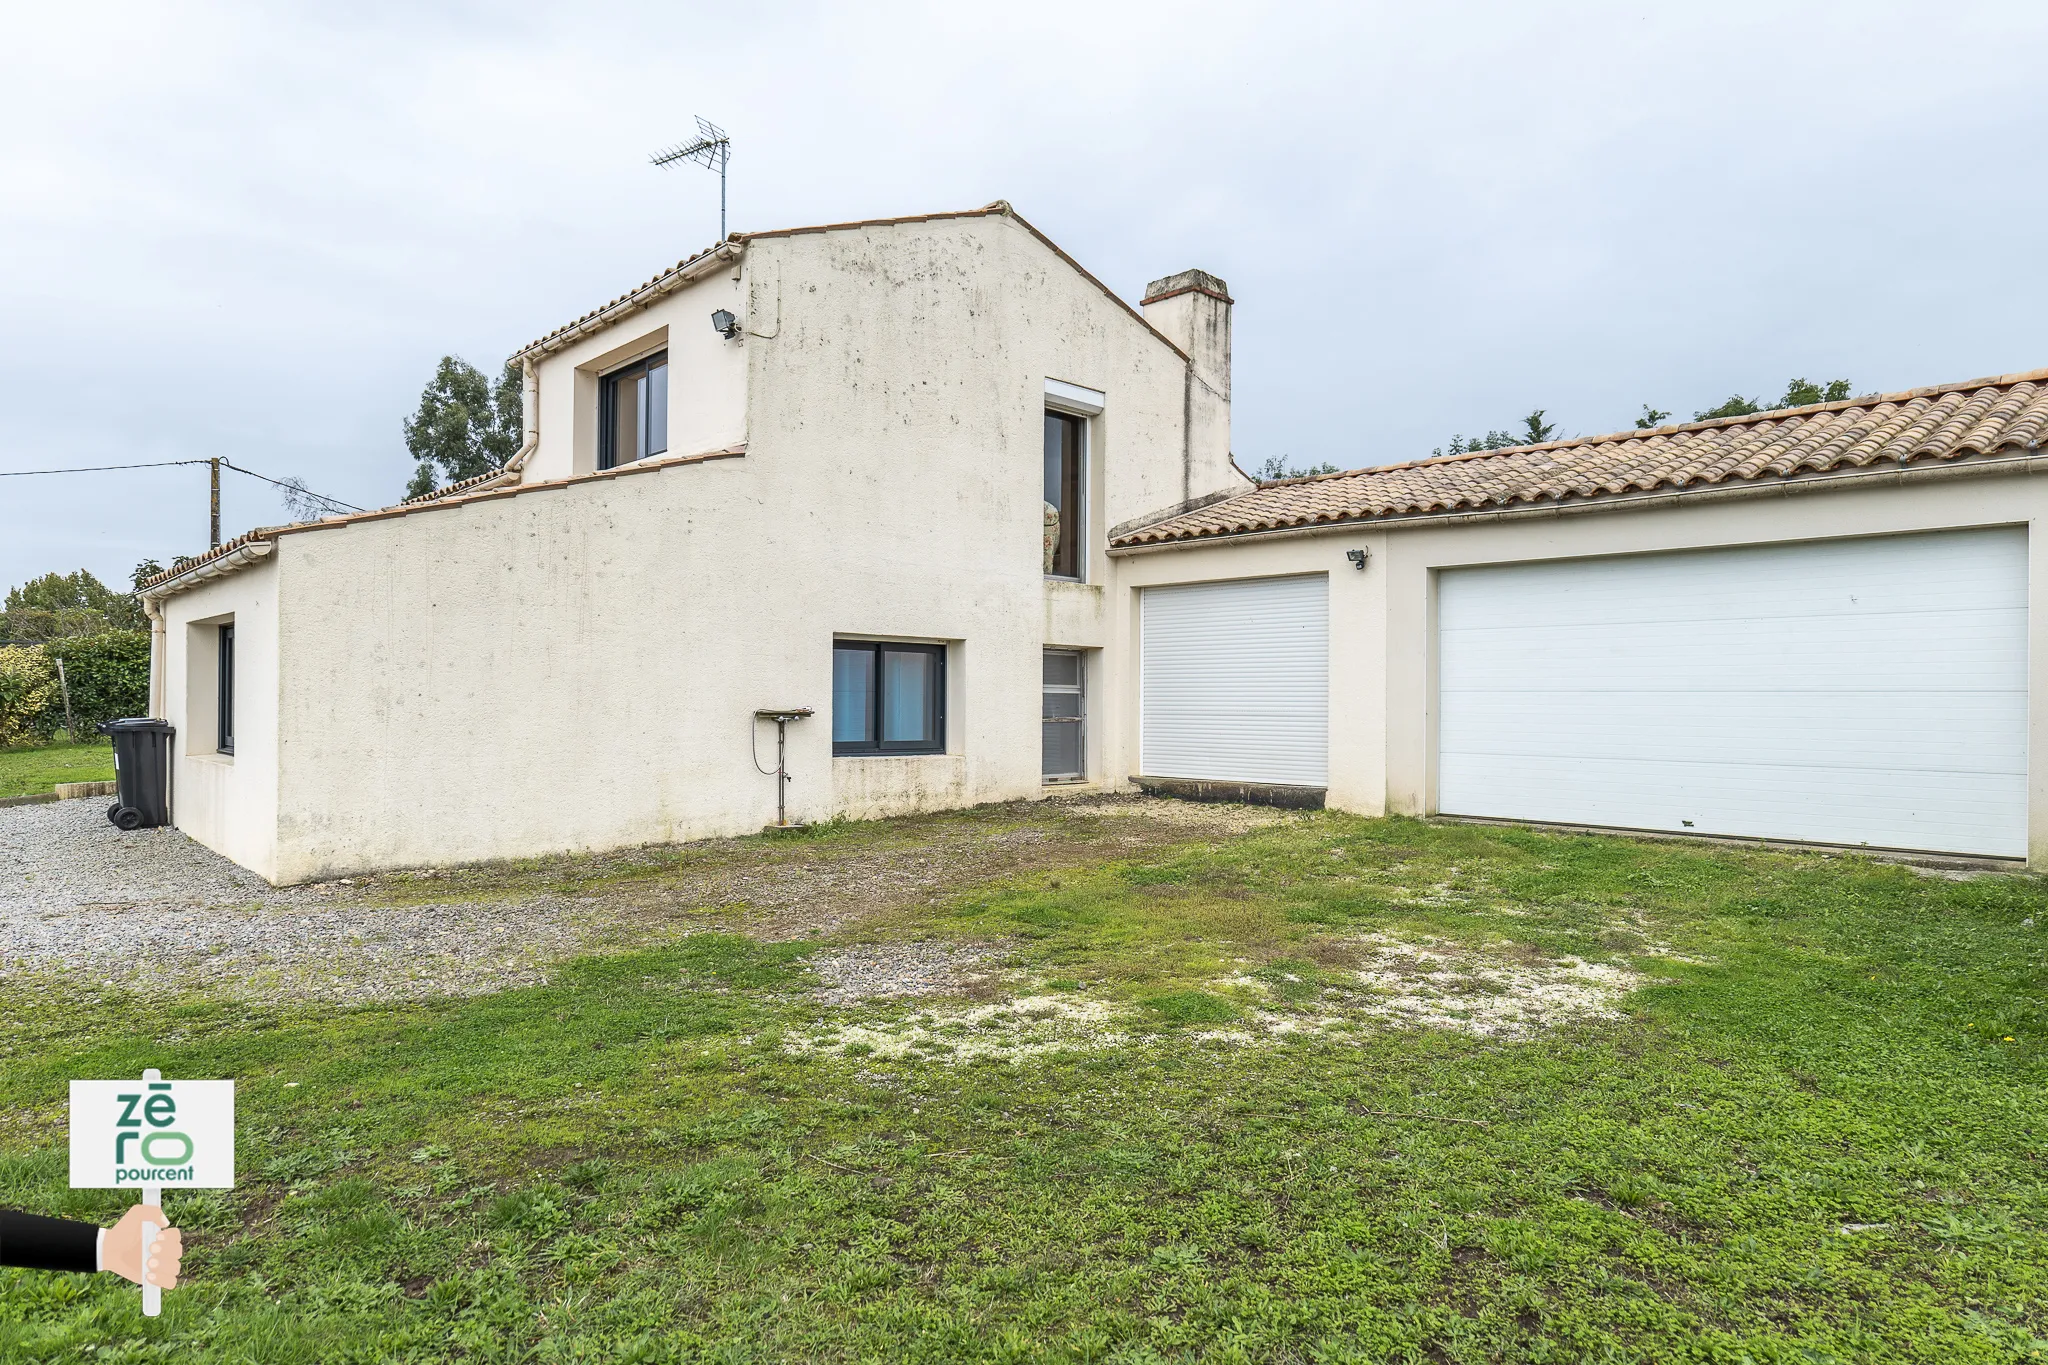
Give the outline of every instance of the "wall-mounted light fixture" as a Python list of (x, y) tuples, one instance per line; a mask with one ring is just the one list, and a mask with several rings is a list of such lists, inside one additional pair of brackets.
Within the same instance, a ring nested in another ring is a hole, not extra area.
[(1367, 550), (1363, 548), (1355, 548), (1346, 551), (1346, 556), (1356, 570), (1362, 571), (1366, 569), (1369, 555)]
[(734, 314), (727, 309), (719, 309), (712, 314), (712, 321), (715, 329), (726, 339), (734, 339), (739, 333), (739, 324)]

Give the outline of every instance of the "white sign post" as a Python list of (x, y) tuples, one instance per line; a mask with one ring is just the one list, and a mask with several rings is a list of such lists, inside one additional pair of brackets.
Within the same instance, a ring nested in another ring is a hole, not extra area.
[[(233, 1081), (164, 1081), (155, 1068), (144, 1071), (142, 1081), (71, 1081), (70, 1086), (70, 1187), (75, 1188), (140, 1188), (142, 1204), (160, 1207), (162, 1188), (232, 1188), (234, 1181)], [(146, 1221), (142, 1226), (143, 1311), (147, 1317), (160, 1314), (161, 1289), (147, 1283), (148, 1258), (160, 1228)]]

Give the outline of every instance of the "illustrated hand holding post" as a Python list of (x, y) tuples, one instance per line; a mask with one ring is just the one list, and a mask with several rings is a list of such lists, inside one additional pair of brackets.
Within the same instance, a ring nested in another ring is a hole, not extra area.
[(131, 1277), (142, 1285), (144, 1316), (157, 1316), (161, 1310), (160, 1273), (168, 1268), (172, 1277), (183, 1247), (180, 1237), (162, 1220), (161, 1189), (231, 1188), (233, 1184), (233, 1081), (165, 1081), (154, 1067), (144, 1072), (142, 1081), (72, 1081), (70, 1085), (70, 1183), (73, 1188), (141, 1188), (141, 1202), (109, 1233), (108, 1268), (127, 1274), (125, 1242), (131, 1219), (139, 1223), (139, 1254)]

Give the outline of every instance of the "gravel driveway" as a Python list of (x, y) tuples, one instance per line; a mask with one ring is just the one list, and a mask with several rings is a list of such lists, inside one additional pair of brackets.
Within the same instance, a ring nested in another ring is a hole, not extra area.
[[(845, 847), (727, 839), (542, 861), (541, 867), (495, 863), (279, 889), (171, 829), (118, 832), (94, 799), (0, 809), (0, 977), (57, 976), (98, 986), (217, 990), (259, 1000), (363, 1001), (482, 992), (545, 981), (550, 965), (578, 953), (636, 947), (715, 927), (764, 939), (818, 938), (877, 923), (964, 889), (1050, 868), (1094, 865), (1148, 848), (1237, 834), (1288, 818), (1280, 812), (1139, 798), (1096, 798), (909, 819), (868, 827), (872, 837)], [(910, 941), (885, 929), (880, 941), (827, 948), (813, 959), (822, 1004), (987, 989), (998, 976), (999, 946)]]
[(101, 801), (76, 800), (0, 809), (0, 975), (61, 971), (124, 986), (224, 987), (259, 998), (308, 996), (343, 1001), (485, 991), (545, 980), (545, 962), (574, 950), (579, 940), (574, 903), (555, 897), (392, 908), (351, 903), (319, 888), (277, 888), (171, 828), (122, 832), (106, 821)]

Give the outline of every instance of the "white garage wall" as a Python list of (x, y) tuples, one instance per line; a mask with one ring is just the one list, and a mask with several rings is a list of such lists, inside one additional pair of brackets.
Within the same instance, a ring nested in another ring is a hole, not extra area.
[(1144, 589), (1141, 600), (1141, 773), (1150, 776), (1324, 787), (1328, 784), (1329, 607), (1327, 577), (1318, 575)]
[(2027, 538), (2024, 529), (1990, 529), (1682, 553), (1443, 570), (1439, 583), (1439, 806), (1445, 813), (2025, 856), (2027, 810)]

